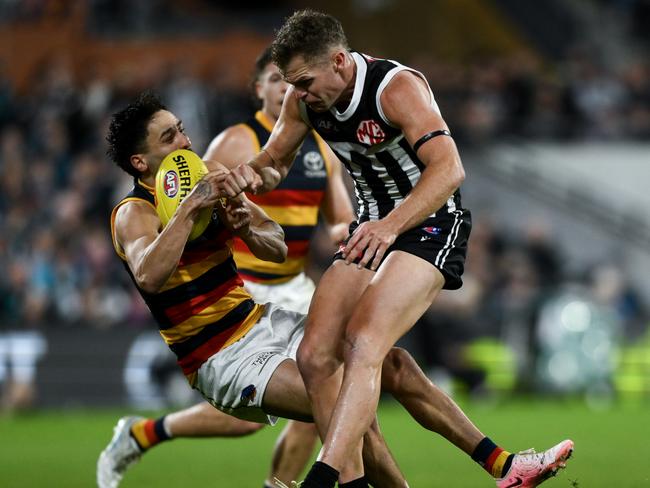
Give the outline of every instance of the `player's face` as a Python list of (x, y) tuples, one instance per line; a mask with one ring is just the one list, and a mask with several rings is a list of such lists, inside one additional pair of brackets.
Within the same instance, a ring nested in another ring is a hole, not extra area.
[(296, 96), (304, 101), (307, 106), (317, 112), (323, 112), (328, 110), (337, 102), (347, 85), (342, 76), (342, 72), (333, 55), (326, 55), (320, 58), (307, 63), (302, 56), (295, 56), (288, 64), (284, 77), (287, 82), (294, 86)]
[(191, 145), (191, 141), (185, 132), (182, 122), (172, 113), (166, 110), (162, 110), (155, 113), (148, 124), (148, 133), (146, 138), (147, 152), (142, 155), (148, 166), (151, 171), (155, 172), (166, 155), (178, 149), (190, 149)]
[(260, 75), (256, 84), (256, 90), (258, 98), (263, 102), (263, 110), (276, 120), (279, 116), (285, 94), (289, 85), (283, 79), (277, 66), (273, 63), (269, 63)]

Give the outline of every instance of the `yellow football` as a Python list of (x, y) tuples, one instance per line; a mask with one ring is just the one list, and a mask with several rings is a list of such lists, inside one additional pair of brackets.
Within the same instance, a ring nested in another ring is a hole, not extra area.
[[(155, 184), (155, 197), (156, 209), (163, 227), (167, 224), (182, 201), (187, 197), (198, 182), (209, 171), (204, 163), (197, 154), (189, 150), (180, 149), (168, 154), (162, 162), (156, 175)], [(210, 221), (212, 214), (212, 208), (203, 208), (194, 224), (188, 240), (196, 239), (204, 232)]]

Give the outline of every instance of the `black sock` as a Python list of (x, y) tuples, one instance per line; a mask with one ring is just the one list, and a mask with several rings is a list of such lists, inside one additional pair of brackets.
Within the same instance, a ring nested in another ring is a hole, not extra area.
[(303, 488), (335, 488), (339, 473), (337, 470), (322, 462), (316, 461), (312, 466), (301, 486)]
[(169, 435), (164, 427), (164, 422), (166, 415), (155, 420), (154, 425), (154, 431), (158, 437), (160, 443), (161, 442), (171, 439), (171, 436)]
[(339, 483), (339, 488), (368, 488), (368, 484), (366, 479), (365, 476), (345, 483)]

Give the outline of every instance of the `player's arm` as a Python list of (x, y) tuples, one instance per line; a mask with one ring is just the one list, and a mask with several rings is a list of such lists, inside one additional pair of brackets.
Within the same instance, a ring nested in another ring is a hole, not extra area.
[[(456, 147), (452, 138), (444, 134), (428, 139), (417, 148), (417, 156), (426, 165), (418, 182), (401, 204), (381, 220), (362, 223), (356, 230), (345, 246), (343, 253), (348, 264), (361, 256), (358, 266), (363, 267), (370, 263), (371, 269), (377, 269), (385, 252), (400, 234), (418, 224), (441, 207), (460, 185), (466, 176)], [(443, 119), (431, 106), (431, 95), (425, 81), (409, 71), (401, 71), (391, 80), (380, 97), (383, 112), (391, 123), (401, 128), (408, 142), (413, 146), (424, 136), (449, 129)]]
[[(224, 223), (245, 242), (253, 254), (260, 259), (275, 262), (282, 262), (286, 259), (287, 249), (282, 228), (265, 213), (262, 208), (250, 201), (242, 192), (236, 197), (229, 200), (225, 208), (221, 210)], [(238, 162), (250, 160), (256, 153), (258, 145), (251, 133), (250, 129), (240, 124), (228, 128), (213, 139), (208, 148), (203, 158), (208, 168), (219, 167), (219, 163), (230, 169), (235, 167)]]
[[(404, 201), (385, 218), (392, 224), (399, 234), (415, 226), (444, 205), (447, 200), (461, 184), (465, 177), (463, 166), (453, 139), (447, 135), (441, 135), (425, 141), (417, 150), (417, 156), (425, 166), (419, 181)], [(445, 120), (431, 107), (431, 95), (425, 82), (412, 72), (402, 71), (396, 75), (383, 92), (380, 101), (385, 115), (392, 123), (401, 128), (407, 140), (412, 147), (424, 136), (435, 131), (448, 130)]]
[(275, 262), (283, 262), (286, 258), (288, 249), (284, 239), (284, 232), (281, 226), (274, 221), (265, 213), (263, 209), (250, 200), (242, 193), (236, 197), (228, 200), (224, 208), (220, 204), (216, 207), (223, 222), (231, 231), (235, 235), (239, 237), (245, 242), (252, 253), (260, 260)]
[(191, 230), (201, 208), (215, 205), (219, 198), (219, 194), (215, 190), (216, 179), (223, 177), (217, 172), (212, 172), (199, 182), (190, 194), (180, 205), (164, 229), (160, 232), (161, 222), (154, 208), (145, 202), (131, 201), (121, 206), (116, 213), (115, 222), (116, 237), (126, 256), (126, 260), (138, 286), (147, 293), (157, 293), (176, 269)]
[(224, 184), (223, 189), (230, 197), (235, 196), (244, 191), (255, 193), (263, 193), (274, 189), (288, 173), (297, 152), (309, 131), (307, 124), (302, 120), (299, 110), (299, 101), (292, 87), (290, 87), (285, 96), (280, 116), (274, 127), (269, 140), (261, 151), (246, 163), (240, 164), (231, 170), (231, 174)]
[(342, 164), (327, 144), (323, 144), (325, 155), (330, 164), (330, 172), (326, 189), (323, 200), (320, 206), (320, 211), (323, 216), (326, 223), (329, 236), (333, 243), (339, 243), (347, 238), (349, 231), (349, 225), (355, 218), (355, 216), (348, 192), (343, 181)]

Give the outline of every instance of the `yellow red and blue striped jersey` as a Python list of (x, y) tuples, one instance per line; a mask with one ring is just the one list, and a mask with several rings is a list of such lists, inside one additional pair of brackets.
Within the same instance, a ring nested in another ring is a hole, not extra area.
[[(283, 228), (288, 249), (287, 259), (282, 263), (267, 262), (256, 258), (241, 239), (235, 238), (233, 242), (234, 257), (241, 275), (246, 280), (268, 284), (276, 284), (288, 281), (303, 271), (305, 267), (311, 238), (317, 224), (319, 208), (324, 197), (330, 171), (330, 162), (324, 149), (325, 142), (311, 130), (302, 145), (286, 178), (273, 190), (267, 193), (258, 195), (247, 195), (251, 200), (263, 208), (266, 213)], [(273, 128), (272, 122), (259, 110), (252, 119), (241, 125), (249, 131), (257, 151), (266, 143)]]
[(154, 189), (135, 179), (133, 190), (115, 206), (111, 218), (111, 229), (114, 247), (132, 279), (156, 320), (162, 337), (177, 357), (178, 363), (192, 385), (195, 381), (197, 370), (208, 358), (245, 335), (259, 319), (264, 307), (255, 303), (250, 295), (243, 287), (243, 282), (237, 271), (230, 247), (232, 235), (218, 220), (215, 213), (209, 225), (201, 236), (186, 244), (177, 267), (160, 291), (154, 294), (145, 292), (137, 284), (126, 261), (126, 257), (115, 236), (115, 218), (118, 208), (130, 201), (143, 201), (154, 207)]

